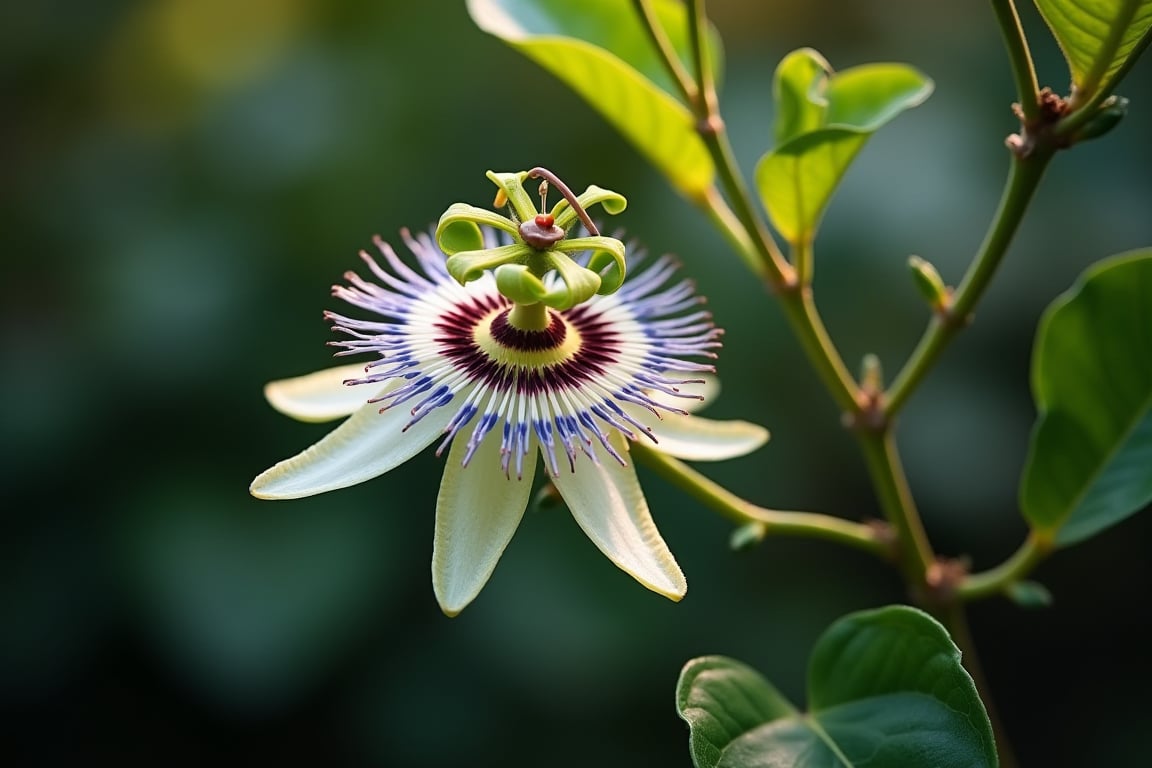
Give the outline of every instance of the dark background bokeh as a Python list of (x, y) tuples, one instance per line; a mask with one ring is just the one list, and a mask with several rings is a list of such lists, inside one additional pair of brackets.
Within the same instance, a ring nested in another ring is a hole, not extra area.
[[(654, 250), (678, 252), (728, 332), (720, 367), (727, 391), (710, 414), (750, 418), (770, 426), (775, 439), (756, 455), (705, 470), (759, 503), (865, 518), (877, 514), (858, 455), (772, 304), (711, 229), (590, 110), (547, 75), (471, 26), (461, 4), (300, 0), (43, 1), (0, 9), (2, 303), (0, 609), (0, 759), (13, 766), (65, 765), (100, 760), (125, 765), (688, 765), (686, 729), (673, 712), (673, 689), (680, 665), (695, 654), (725, 653), (747, 660), (802, 703), (807, 650), (825, 626), (843, 613), (904, 598), (894, 573), (869, 558), (822, 543), (775, 540), (735, 555), (726, 546), (731, 526), (641, 470), (658, 521), (692, 584), (679, 606), (641, 589), (600, 555), (561, 509), (530, 512), (483, 595), (456, 620), (440, 615), (430, 589), (432, 510), (442, 462), (426, 453), (387, 478), (297, 503), (260, 503), (246, 494), (252, 476), (328, 430), (283, 419), (262, 401), (262, 383), (329, 365), (328, 290), (374, 234), (430, 224), (451, 201), (488, 202), (493, 191), (482, 172), (548, 165), (577, 187), (594, 182), (626, 193), (632, 204), (619, 221)], [(727, 44), (726, 115), (746, 171), (770, 141), (770, 73), (787, 50), (812, 44), (837, 67), (887, 59), (913, 62), (937, 80), (937, 94), (874, 137), (833, 202), (819, 246), (818, 299), (848, 361), (875, 351), (893, 371), (916, 340), (927, 315), (903, 268), (908, 253), (927, 257), (954, 283), (980, 239), (1004, 180), (1013, 84), (986, 3), (714, 1), (710, 7)], [(1058, 158), (972, 328), (951, 349), (910, 405), (899, 431), (912, 483), (937, 547), (990, 567), (1022, 539), (1015, 492), (1033, 414), (1027, 382), (1031, 339), (1041, 309), (1094, 259), (1152, 242), (1152, 72), (1144, 61), (1122, 90), (1134, 99), (1130, 115), (1111, 136)], [(1006, 724), (1026, 765), (1123, 765), (1151, 752), (1148, 643), (1150, 523), (1147, 514), (1043, 564), (1037, 575), (1057, 596), (1054, 608), (1030, 612), (997, 600), (973, 608), (973, 627)], [(1024, 7), (1045, 82), (1064, 90), (1067, 73), (1031, 7)]]

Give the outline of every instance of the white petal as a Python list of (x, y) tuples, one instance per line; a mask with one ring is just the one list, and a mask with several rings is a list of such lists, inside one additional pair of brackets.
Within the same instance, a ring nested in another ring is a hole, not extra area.
[(381, 386), (362, 385), (350, 386), (342, 383), (348, 379), (362, 378), (365, 374), (364, 364), (353, 364), (330, 368), (302, 376), (270, 382), (265, 386), (264, 393), (267, 400), (276, 410), (298, 420), (308, 422), (322, 422), (348, 416), (370, 399), (380, 393)]
[(432, 572), (434, 592), (443, 612), (449, 616), (455, 616), (474, 599), (488, 580), (521, 520), (528, 502), (537, 459), (534, 447), (530, 448), (524, 464), (522, 479), (506, 477), (500, 466), (500, 440), (498, 435), (490, 434), (482, 441), (466, 468), (460, 465), (468, 443), (467, 435), (455, 438), (448, 456), (437, 502)]
[(250, 492), (260, 499), (283, 499), (303, 497), (360, 483), (387, 472), (413, 456), (441, 435), (456, 410), (449, 404), (433, 410), (404, 433), (403, 428), (411, 418), (409, 409), (400, 406), (380, 413), (376, 404), (365, 405), (320, 441), (296, 456), (280, 462), (257, 477), (250, 486)]
[[(692, 398), (678, 397), (654, 390), (648, 393), (653, 400), (668, 407), (687, 411), (691, 413), (699, 411), (715, 400), (719, 393), (720, 387), (719, 379), (715, 375), (705, 374), (692, 374), (693, 378), (703, 379), (703, 383), (693, 383), (678, 385), (677, 389), (682, 393), (692, 395)], [(693, 399), (699, 396), (703, 399)]]
[[(600, 550), (619, 567), (630, 574), (647, 588), (678, 601), (685, 595), (687, 587), (685, 577), (654, 524), (633, 467), (624, 467), (608, 456), (603, 456), (600, 465), (595, 465), (582, 454), (577, 460), (575, 473), (563, 471), (553, 481), (579, 525)], [(611, 436), (614, 445), (623, 457), (628, 457), (626, 440), (616, 431)]]
[(769, 438), (769, 431), (756, 424), (739, 420), (720, 421), (687, 415), (664, 414), (662, 419), (657, 419), (650, 414), (643, 422), (649, 425), (656, 440), (655, 449), (680, 459), (700, 461), (718, 461), (745, 455), (762, 446)]

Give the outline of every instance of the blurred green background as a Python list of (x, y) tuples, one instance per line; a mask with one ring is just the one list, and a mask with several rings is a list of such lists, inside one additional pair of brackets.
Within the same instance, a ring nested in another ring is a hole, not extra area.
[[(374, 234), (427, 226), (452, 202), (488, 203), (493, 191), (483, 172), (547, 165), (577, 188), (592, 182), (624, 192), (632, 204), (618, 222), (654, 250), (679, 253), (728, 333), (719, 366), (727, 390), (710, 415), (751, 418), (772, 428), (774, 441), (756, 455), (704, 470), (759, 503), (866, 518), (877, 514), (859, 457), (771, 302), (715, 233), (590, 111), (548, 76), (472, 27), (461, 4), (301, 0), (45, 0), (0, 8), (2, 222), (0, 636), (1, 759), (11, 766), (65, 765), (102, 759), (124, 765), (688, 765), (686, 729), (673, 712), (673, 688), (681, 664), (694, 655), (723, 652), (750, 662), (802, 703), (807, 650), (824, 627), (843, 612), (904, 599), (895, 574), (869, 558), (820, 543), (772, 540), (747, 553), (728, 551), (729, 525), (641, 470), (657, 520), (692, 584), (679, 606), (643, 590), (599, 555), (561, 508), (530, 513), (481, 598), (453, 621), (440, 615), (430, 589), (432, 514), (441, 461), (425, 453), (394, 474), (346, 491), (289, 503), (258, 502), (246, 494), (252, 476), (324, 435), (329, 426), (292, 423), (262, 402), (262, 383), (329, 365), (328, 291)], [(1006, 170), (1012, 85), (990, 9), (984, 3), (712, 1), (711, 12), (727, 43), (725, 113), (746, 172), (770, 142), (770, 73), (786, 51), (811, 44), (839, 68), (876, 60), (908, 60), (936, 79), (937, 94), (873, 138), (833, 202), (818, 249), (817, 296), (847, 360), (874, 351), (894, 371), (927, 320), (903, 263), (916, 252), (955, 283), (983, 234)], [(1028, 388), (1029, 345), (1041, 309), (1093, 260), (1152, 241), (1152, 72), (1145, 60), (1124, 86), (1132, 112), (1112, 135), (1058, 158), (977, 318), (914, 399), (899, 428), (908, 470), (938, 549), (988, 567), (1013, 550), (1024, 534), (1014, 499), (1033, 413)], [(1043, 565), (1037, 575), (1057, 596), (1054, 608), (1031, 612), (994, 600), (972, 609), (974, 630), (1003, 717), (1025, 765), (1127, 765), (1152, 751), (1149, 637), (1152, 526), (1146, 514)], [(1064, 91), (1068, 74), (1031, 6), (1023, 7), (1045, 82)]]

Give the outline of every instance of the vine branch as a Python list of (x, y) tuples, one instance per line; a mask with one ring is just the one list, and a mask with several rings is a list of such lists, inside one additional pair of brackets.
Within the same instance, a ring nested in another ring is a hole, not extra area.
[(957, 587), (956, 594), (961, 600), (969, 601), (997, 594), (1002, 594), (1014, 584), (1024, 579), (1053, 549), (1052, 543), (1032, 533), (1015, 553), (998, 566), (983, 572), (968, 575)]
[(1054, 151), (1046, 146), (1037, 145), (1025, 158), (1014, 154), (1008, 178), (998, 207), (985, 238), (960, 285), (954, 292), (946, 311), (936, 313), (914, 350), (884, 395), (884, 407), (889, 420), (900, 411), (954, 335), (969, 322), (971, 313), (983, 294), (1002, 259), (1028, 207)]
[(1019, 104), (1026, 124), (1035, 124), (1041, 118), (1041, 108), (1038, 100), (1039, 86), (1033, 61), (1014, 1), (1010, 0), (992, 0), (992, 4), (1009, 57), (1012, 71), (1015, 80)]
[(830, 515), (811, 512), (774, 510), (758, 506), (740, 497), (681, 461), (639, 442), (631, 443), (631, 454), (666, 479), (708, 507), (739, 524), (762, 524), (765, 535), (794, 535), (833, 541), (868, 552), (884, 559), (892, 559), (893, 552), (890, 538), (883, 527), (854, 522)]

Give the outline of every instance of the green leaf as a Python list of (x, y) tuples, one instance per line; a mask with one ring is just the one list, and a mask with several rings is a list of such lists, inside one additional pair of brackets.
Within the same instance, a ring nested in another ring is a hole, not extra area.
[(801, 135), (770, 152), (761, 159), (755, 171), (756, 181), (764, 205), (781, 236), (794, 245), (811, 241), (826, 207), (849, 165), (866, 142), (867, 136), (851, 129), (822, 129)]
[(835, 74), (829, 80), (826, 92), (828, 104), (825, 119), (827, 125), (845, 127), (868, 133), (874, 132), (905, 110), (920, 105), (931, 95), (935, 85), (931, 79), (914, 68), (901, 63), (874, 63), (851, 68)]
[(1103, 88), (1110, 92), (1115, 85), (1114, 79), (1131, 57), (1137, 56), (1145, 45), (1152, 25), (1152, 0), (1036, 0), (1036, 5), (1056, 38), (1068, 62), (1073, 82), (1073, 98), (1077, 101), (1088, 100)]
[(795, 246), (812, 240), (824, 211), (845, 172), (870, 135), (900, 113), (923, 102), (933, 90), (932, 80), (913, 68), (903, 64), (885, 63), (863, 65), (834, 74), (817, 52), (805, 48), (788, 55), (777, 68), (774, 85), (777, 113), (775, 131), (779, 145), (760, 159), (755, 176), (764, 206), (781, 235)]
[(793, 137), (816, 130), (822, 126), (827, 103), (822, 94), (827, 75), (832, 74), (832, 68), (818, 52), (810, 48), (801, 48), (783, 57), (774, 74), (773, 93), (776, 108), (775, 125), (775, 139), (777, 144), (783, 144)]
[(816, 643), (808, 673), (809, 713), (798, 712), (759, 674), (739, 662), (721, 657), (703, 657), (686, 664), (677, 687), (677, 709), (690, 726), (690, 749), (696, 768), (716, 768), (861, 766), (963, 768), (997, 765), (991, 726), (972, 681), (960, 663), (960, 653), (939, 623), (919, 610), (901, 605), (850, 614), (834, 623)]
[(1021, 509), (1035, 531), (1062, 546), (1081, 541), (1132, 515), (1152, 501), (1152, 249), (1109, 258), (1088, 270), (1073, 288), (1050, 305), (1040, 323), (1033, 359), (1032, 384), (1039, 414), (1021, 486)]
[[(468, 0), (469, 15), (482, 30), (499, 38), (550, 71), (597, 109), (686, 195), (699, 195), (711, 185), (714, 173), (713, 163), (695, 128), (695, 118), (677, 97), (678, 93), (630, 3), (613, 0), (582, 0), (577, 7), (565, 0)], [(690, 50), (685, 5), (676, 0), (654, 0), (653, 7), (681, 59), (687, 62)], [(510, 88), (506, 95), (509, 113), (533, 118), (531, 95)], [(710, 40), (711, 61), (719, 62), (719, 44), (714, 34)]]
[(727, 749), (744, 734), (767, 722), (801, 717), (799, 712), (769, 683), (756, 671), (736, 660), (720, 656), (707, 656), (690, 660), (682, 670), (677, 686), (677, 710), (690, 727), (690, 750), (695, 766), (718, 766)]

